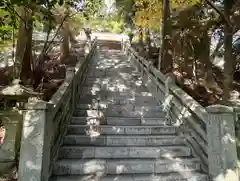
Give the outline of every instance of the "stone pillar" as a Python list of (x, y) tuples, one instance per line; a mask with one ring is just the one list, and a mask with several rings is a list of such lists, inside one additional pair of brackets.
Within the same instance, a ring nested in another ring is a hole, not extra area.
[(235, 135), (235, 114), (233, 108), (221, 105), (214, 105), (206, 108), (207, 112), (208, 112), (207, 117), (207, 126), (208, 148), (208, 162), (209, 172), (210, 176), (213, 181), (239, 181), (238, 171), (237, 166), (237, 155)]
[(67, 67), (66, 74), (66, 79), (71, 80), (71, 79), (73, 80), (71, 88), (72, 90), (71, 105), (72, 106), (71, 109), (73, 110), (75, 108), (76, 102), (77, 101), (76, 98), (76, 91), (77, 87), (76, 86), (74, 77), (75, 75), (75, 69), (70, 67), (68, 69)]
[(24, 113), (23, 120), (23, 124), (21, 144), (20, 154), (19, 169), (19, 177), (18, 181), (31, 181), (29, 180), (39, 181), (48, 180), (49, 174), (50, 156), (51, 144), (50, 146), (51, 140), (51, 120), (50, 116), (52, 111), (48, 110), (51, 105), (44, 101), (37, 100), (33, 100), (29, 99), (27, 109)]
[(90, 52), (91, 50), (91, 42), (90, 41), (86, 41), (85, 45), (84, 46), (84, 53), (85, 59)]
[(5, 172), (15, 164), (17, 154), (20, 148), (21, 131), (22, 125), (22, 116), (21, 111), (15, 110), (2, 110), (4, 111), (0, 111), (0, 118), (3, 123), (5, 130), (5, 135), (4, 140), (2, 145), (0, 145), (0, 174)]

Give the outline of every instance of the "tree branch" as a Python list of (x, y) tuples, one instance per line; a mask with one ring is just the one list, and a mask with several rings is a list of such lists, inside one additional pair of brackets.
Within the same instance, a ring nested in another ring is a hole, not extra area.
[(206, 3), (208, 5), (218, 13), (228, 25), (230, 27), (232, 27), (232, 23), (231, 22), (219, 8), (215, 6), (213, 2), (210, 0), (204, 0)]

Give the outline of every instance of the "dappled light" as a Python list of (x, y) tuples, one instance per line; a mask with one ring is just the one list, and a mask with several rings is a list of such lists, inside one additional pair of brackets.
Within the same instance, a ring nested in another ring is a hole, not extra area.
[[(99, 71), (99, 61), (103, 64), (109, 60), (112, 56), (107, 57), (109, 53), (107, 50), (100, 53), (107, 56), (101, 58), (89, 68), (89, 73), (83, 85), (83, 91), (78, 103), (78, 105), (74, 112), (74, 116), (72, 121), (68, 127), (68, 132), (64, 139), (62, 148), (60, 152), (60, 159), (55, 163), (53, 171), (54, 175), (59, 175), (55, 178), (68, 178), (79, 179), (94, 179), (98, 181), (103, 179), (118, 180), (126, 179), (132, 181), (136, 179), (157, 180), (161, 179), (194, 178), (205, 178), (205, 174), (199, 173), (200, 169), (200, 159), (191, 158), (191, 149), (185, 145), (185, 137), (182, 135), (177, 135), (177, 130), (180, 125), (176, 126), (170, 125), (166, 119), (166, 112), (162, 110), (164, 105), (160, 104), (153, 93), (149, 91), (140, 75), (128, 61), (125, 65), (117, 66), (122, 61), (116, 61), (110, 66)], [(119, 55), (118, 59), (121, 60), (125, 57)], [(129, 74), (129, 67), (131, 70), (134, 74)], [(118, 52), (114, 52), (114, 55), (121, 54)], [(81, 175), (81, 177), (75, 174)]]
[(2, 124), (0, 128), (0, 144), (1, 146), (4, 142), (5, 134), (6, 134), (6, 130), (3, 124)]
[[(198, 155), (202, 162), (202, 169), (208, 171), (206, 167), (209, 167), (209, 172), (212, 178), (224, 177), (228, 180), (229, 179), (237, 180), (236, 161), (236, 153), (234, 133), (234, 120), (231, 113), (229, 113), (229, 121), (225, 121), (226, 112), (228, 111), (232, 112), (230, 107), (218, 105), (205, 109), (197, 102), (180, 88), (175, 85), (174, 81), (170, 81), (169, 77), (165, 78), (159, 73), (156, 72), (153, 67), (145, 62), (145, 60), (140, 60), (138, 57), (131, 55), (136, 53), (129, 49), (130, 52), (131, 60), (137, 62), (143, 71), (142, 77), (146, 77), (144, 82), (162, 104), (163, 109), (167, 112), (167, 117), (171, 124), (179, 127), (184, 130), (179, 135), (186, 135), (187, 145), (191, 147), (195, 155)], [(223, 174), (221, 169), (217, 171), (213, 169), (216, 167), (215, 160), (220, 161), (216, 154), (216, 150), (220, 151), (214, 143), (217, 139), (221, 139), (221, 143), (218, 143), (218, 146), (229, 147), (228, 152), (229, 158), (233, 159), (232, 162), (227, 165), (228, 169), (226, 169)], [(173, 169), (182, 169), (181, 164), (175, 164)], [(225, 133), (220, 134), (217, 132), (223, 132), (219, 130), (223, 128)], [(221, 127), (213, 127), (213, 125), (219, 126)], [(218, 121), (217, 124), (213, 122)], [(214, 133), (210, 131), (217, 131)]]
[(2, 0), (0, 14), (0, 180), (13, 181), (31, 181), (152, 181), (207, 181), (212, 180), (239, 181), (240, 132), (239, 115), (240, 89), (240, 16), (239, 12), (240, 4), (237, 0), (172, 1), (168, 0), (90, 0), (80, 1), (75, 0), (45, 1), (36, 3)]

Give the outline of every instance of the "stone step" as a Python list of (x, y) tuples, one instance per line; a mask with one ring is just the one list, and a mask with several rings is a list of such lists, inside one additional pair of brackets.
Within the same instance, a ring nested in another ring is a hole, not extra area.
[(99, 110), (108, 108), (111, 109), (124, 109), (128, 108), (128, 110), (135, 110), (139, 111), (140, 110), (157, 111), (161, 111), (163, 110), (163, 106), (155, 102), (153, 105), (149, 104), (145, 105), (139, 105), (135, 103), (129, 104), (121, 104), (123, 105), (118, 104), (114, 104), (101, 101), (98, 103), (99, 102), (94, 102), (90, 104), (82, 104), (81, 102), (77, 104), (77, 109), (88, 109)]
[(131, 87), (133, 91), (134, 90), (136, 89), (137, 85), (134, 84), (139, 80), (137, 78), (133, 77), (128, 77), (124, 78), (120, 76), (117, 76), (113, 78), (106, 75), (107, 76), (99, 77), (89, 77), (85, 80), (84, 85), (90, 85), (96, 83), (97, 83), (103, 86), (101, 87), (104, 88), (108, 90), (112, 88), (117, 86), (122, 87)]
[[(100, 125), (100, 130), (99, 130), (101, 135), (105, 135), (109, 134), (114, 135), (157, 135), (173, 135), (177, 133), (177, 129), (179, 129), (175, 126), (120, 126)], [(88, 131), (90, 126), (88, 125), (68, 125), (68, 134), (86, 134)]]
[(132, 104), (128, 104), (122, 105), (109, 103), (101, 101), (99, 102), (100, 103), (96, 102), (89, 104), (82, 104), (81, 102), (77, 105), (77, 109), (97, 109), (114, 108), (121, 109), (126, 107), (137, 110), (145, 109), (146, 110), (154, 110), (158, 111), (163, 109), (163, 106), (162, 106), (157, 103), (155, 104), (157, 105), (149, 105), (151, 104), (145, 105)]
[(148, 117), (152, 118), (153, 117), (164, 118), (166, 115), (166, 113), (161, 110), (163, 109), (154, 109), (153, 107), (149, 107), (149, 110), (148, 108), (140, 107), (137, 108), (131, 105), (128, 105), (124, 106), (108, 107), (106, 110), (105, 115), (111, 117), (140, 117), (144, 118)]
[(79, 101), (80, 104), (91, 104), (97, 102), (104, 104), (117, 104), (121, 105), (128, 104), (134, 104), (144, 106), (148, 105), (157, 106), (161, 104), (152, 97), (147, 97), (137, 96), (136, 98), (120, 97), (103, 97), (96, 95), (84, 95), (86, 96), (82, 96)]
[(130, 65), (132, 64), (128, 63), (124, 62), (125, 63), (118, 63), (115, 65), (111, 65), (111, 62), (108, 66), (107, 71), (108, 69), (108, 74), (106, 75), (112, 75), (110, 76), (115, 77), (115, 75), (119, 75), (119, 73), (122, 73), (127, 74), (127, 73), (135, 71), (135, 69)]
[[(130, 71), (130, 73), (128, 72), (121, 72), (111, 71), (111, 69), (106, 69), (106, 75), (104, 76), (98, 77), (94, 76), (96, 77), (92, 76), (88, 77), (88, 80), (92, 80), (94, 81), (96, 79), (102, 79), (117, 80), (127, 80), (132, 81), (130, 80), (135, 80), (139, 77), (135, 76), (133, 76)], [(104, 64), (98, 64), (100, 65), (96, 65), (100, 68), (104, 66)]]
[(123, 90), (115, 89), (115, 87), (111, 88), (112, 87), (106, 88), (101, 88), (99, 84), (97, 83), (92, 85), (95, 85), (92, 87), (84, 87), (83, 90), (82, 96), (97, 96), (97, 95), (101, 97), (107, 97), (105, 96), (112, 97), (120, 97), (124, 98), (128, 97), (130, 98), (135, 96), (138, 97), (145, 97), (149, 98), (153, 97), (153, 93), (152, 95), (149, 91), (143, 91), (136, 89), (127, 89)]
[(172, 146), (150, 147), (99, 147), (93, 147), (85, 146), (87, 147), (73, 146), (62, 146), (60, 149), (59, 154), (59, 158), (112, 158), (148, 158), (179, 157), (190, 157), (191, 155), (191, 149), (185, 146)]
[(73, 116), (78, 117), (102, 117), (106, 115), (105, 112), (106, 111), (98, 110), (80, 110), (78, 109), (74, 111)]
[(197, 159), (192, 158), (192, 159), (188, 158), (186, 159), (172, 158), (170, 159), (62, 159), (57, 161), (54, 165), (53, 171), (53, 175), (79, 175), (94, 174), (98, 175), (111, 174), (135, 174), (163, 173), (179, 172), (188, 171), (200, 171), (200, 161)]
[(198, 172), (192, 171), (193, 172), (188, 172), (184, 171), (184, 172), (177, 173), (159, 174), (147, 174), (127, 175), (110, 175), (104, 176), (88, 175), (82, 176), (78, 175), (72, 176), (57, 176), (53, 177), (50, 181), (209, 181), (209, 179), (207, 175)]
[[(140, 79), (141, 77), (141, 72), (131, 71), (130, 73), (128, 72), (113, 71), (110, 69), (104, 69), (103, 66), (107, 65), (104, 62), (102, 63), (99, 62), (96, 66), (99, 68), (97, 70), (95, 67), (91, 67), (90, 70), (91, 71), (95, 70), (94, 69), (99, 71), (100, 70), (105, 70), (105, 75), (100, 77), (93, 74), (91, 74), (87, 77), (90, 79), (99, 78), (104, 78), (113, 79), (117, 80), (115, 79), (120, 78), (127, 80), (132, 79)], [(109, 65), (108, 63), (107, 67), (111, 67), (110, 63)], [(102, 71), (99, 72), (102, 73)]]
[[(119, 70), (116, 71), (116, 69), (111, 69), (111, 66), (107, 65), (106, 67), (108, 68), (103, 68), (104, 65), (103, 64), (99, 64), (98, 66), (97, 64), (97, 68), (90, 68), (91, 73), (89, 74), (87, 76), (87, 80), (92, 81), (96, 80), (97, 79), (105, 80), (109, 80), (113, 82), (119, 82), (123, 81), (127, 84), (131, 81), (142, 80), (141, 73), (142, 72), (133, 72), (133, 70), (129, 72), (122, 71), (122, 72)], [(92, 73), (94, 71), (96, 71), (96, 73)], [(138, 83), (137, 85), (139, 85)]]
[[(144, 86), (125, 86), (127, 85), (117, 83), (117, 84), (112, 83), (107, 85), (108, 86), (102, 87), (101, 87), (99, 83), (95, 83), (97, 84), (89, 85), (84, 85), (83, 89), (85, 92), (89, 92), (94, 90), (98, 92), (100, 91), (103, 92), (115, 92), (113, 91), (122, 92), (127, 92), (129, 91), (137, 93), (146, 92), (150, 92), (148, 88)], [(99, 89), (96, 89), (97, 88)]]
[[(132, 125), (130, 126), (151, 125), (166, 125), (167, 123), (167, 119), (165, 118), (133, 118), (115, 117), (102, 117), (101, 119), (97, 118), (96, 122), (102, 125), (104, 124), (107, 125), (113, 125), (117, 126), (122, 125), (128, 126)], [(73, 117), (71, 121), (71, 124), (82, 124), (84, 125), (88, 123), (93, 117)]]
[(164, 118), (166, 115), (166, 113), (161, 110), (154, 110), (140, 109), (136, 109), (131, 106), (131, 105), (128, 107), (120, 107), (118, 108), (114, 107), (110, 108), (106, 108), (106, 110), (99, 110), (87, 109), (89, 110), (76, 109), (73, 114), (73, 116), (88, 117), (97, 117), (101, 116), (118, 117), (128, 117), (132, 118), (139, 117), (144, 117), (142, 118), (151, 117), (149, 118), (155, 117)]
[(86, 110), (100, 110), (104, 109), (115, 110), (113, 109), (120, 110), (125, 110), (138, 111), (159, 112), (163, 112), (163, 107), (162, 105), (154, 106), (150, 105), (144, 106), (133, 104), (120, 105), (116, 104), (101, 104), (96, 103), (92, 104), (78, 104), (76, 109), (79, 110), (79, 109)]
[(184, 137), (178, 136), (172, 136), (168, 135), (160, 136), (150, 136), (142, 135), (144, 136), (120, 135), (106, 135), (108, 136), (101, 135), (97, 137), (93, 137), (86, 135), (65, 135), (63, 144), (68, 145), (82, 145), (87, 146), (85, 145), (91, 146), (95, 145), (96, 146), (143, 146), (160, 146), (165, 145), (163, 146), (171, 145), (169, 146), (178, 145), (184, 145), (185, 141)]
[(97, 77), (101, 77), (106, 75), (106, 70), (102, 69), (98, 69), (95, 67), (90, 67), (87, 73), (88, 78), (89, 77), (93, 76)]

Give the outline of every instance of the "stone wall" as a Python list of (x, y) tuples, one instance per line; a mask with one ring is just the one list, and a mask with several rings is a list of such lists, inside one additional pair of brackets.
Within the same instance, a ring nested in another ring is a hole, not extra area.
[(130, 47), (128, 42), (124, 42), (122, 47), (127, 56), (131, 59), (132, 64), (141, 72), (143, 81), (144, 83), (163, 106), (163, 108), (167, 115), (168, 124), (179, 126), (179, 135), (186, 135), (186, 142), (192, 149), (194, 154), (202, 160), (202, 170), (208, 173), (211, 179), (215, 181), (223, 181), (227, 180), (231, 181), (235, 181), (239, 180), (237, 168), (237, 155), (235, 139), (235, 129), (236, 113), (233, 108), (221, 105), (215, 105), (205, 108), (203, 107), (190, 96), (175, 84), (174, 81), (173, 76), (169, 75), (163, 75), (160, 71), (153, 67), (151, 63), (141, 57)]
[(23, 116), (23, 126), (21, 144), (19, 168), (19, 181), (28, 181), (32, 180), (41, 181), (47, 181), (51, 175), (53, 164), (57, 158), (59, 148), (62, 143), (64, 135), (66, 134), (67, 128), (73, 112), (81, 94), (81, 85), (85, 79), (86, 71), (91, 60), (93, 60), (95, 56), (96, 46), (96, 40), (95, 40), (90, 51), (84, 60), (79, 60), (75, 68), (67, 69), (65, 80), (58, 90), (53, 96), (49, 102), (45, 102), (37, 99), (29, 99), (27, 109)]
[(11, 95), (1, 94), (0, 97), (0, 113), (1, 131), (0, 138), (1, 136), (0, 151), (0, 176), (6, 176), (11, 172), (13, 171), (17, 164), (17, 160), (19, 155), (21, 136), (22, 127), (23, 115), (24, 106), (27, 101), (28, 97), (29, 96), (21, 95)]

